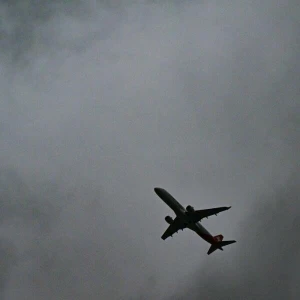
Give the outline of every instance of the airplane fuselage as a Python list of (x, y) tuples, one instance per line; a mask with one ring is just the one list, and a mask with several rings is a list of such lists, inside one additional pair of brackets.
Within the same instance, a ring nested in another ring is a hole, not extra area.
[(194, 222), (189, 218), (187, 210), (169, 193), (165, 190), (161, 188), (154, 188), (155, 193), (173, 210), (176, 215), (186, 227), (195, 232), (208, 243), (212, 244), (215, 242), (214, 237), (199, 223), (201, 222)]

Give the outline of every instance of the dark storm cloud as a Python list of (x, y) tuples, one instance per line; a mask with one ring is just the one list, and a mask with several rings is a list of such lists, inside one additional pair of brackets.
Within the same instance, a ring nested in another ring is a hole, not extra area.
[[(256, 267), (265, 277), (275, 278), (281, 269), (288, 273), (281, 259), (284, 251), (296, 256), (297, 244), (290, 233), (297, 230), (299, 223), (293, 214), (297, 207), (295, 196), (299, 156), (299, 60), (298, 9), (294, 2), (288, 0), (284, 7), (270, 1), (245, 3), (183, 2), (175, 5), (169, 1), (132, 1), (126, 5), (122, 1), (54, 2), (17, 1), (8, 3), (1, 1), (2, 52), (0, 80), (1, 90), (1, 189), (0, 252), (5, 262), (1, 275), (0, 287), (5, 299), (164, 299), (173, 294), (186, 296), (191, 289), (196, 298), (204, 291), (194, 287), (199, 277), (209, 292), (214, 289), (224, 298), (238, 297), (253, 284), (256, 294), (265, 293), (260, 282), (265, 282), (268, 293), (273, 287), (270, 281), (256, 280)], [(171, 211), (153, 194), (153, 186), (166, 187), (183, 204), (203, 208), (218, 205), (233, 205), (232, 210), (204, 223), (212, 233), (223, 233), (226, 239), (237, 239), (238, 243), (213, 256), (206, 257), (207, 245), (191, 233), (185, 232), (164, 243), (159, 239), (166, 226), (163, 218)], [(278, 295), (295, 283), (296, 276), (291, 268), (292, 277), (286, 276), (277, 289)], [(263, 268), (259, 252), (269, 264), (275, 265), (274, 277), (269, 268)], [(266, 248), (268, 242), (275, 249), (269, 258)], [(223, 279), (228, 285), (213, 284), (215, 279)], [(299, 292), (295, 287), (289, 295), (293, 300)], [(285, 235), (281, 244), (273, 235)], [(284, 199), (293, 198), (290, 207)], [(244, 240), (251, 242), (245, 250)], [(280, 215), (283, 221), (276, 227)]]

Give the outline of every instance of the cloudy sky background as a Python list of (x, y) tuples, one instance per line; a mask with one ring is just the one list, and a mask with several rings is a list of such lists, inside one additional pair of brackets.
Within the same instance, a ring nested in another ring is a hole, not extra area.
[[(1, 89), (0, 132), (1, 149), (0, 154), (0, 252), (3, 264), (0, 273), (0, 291), (2, 299), (200, 299), (298, 299), (300, 292), (299, 279), (299, 158), (300, 39), (299, 34), (300, 9), (297, 1), (253, 1), (246, 3), (239, 1), (125, 1), (0, 1), (1, 23), (0, 85)], [(235, 239), (239, 242), (209, 256), (205, 255), (209, 246), (192, 232), (185, 231), (163, 242), (160, 237), (167, 227), (164, 217), (173, 213), (152, 191), (155, 186), (164, 187), (184, 205), (192, 204), (197, 209), (228, 205), (233, 205), (231, 210), (202, 222), (212, 234), (223, 234), (226, 239)]]

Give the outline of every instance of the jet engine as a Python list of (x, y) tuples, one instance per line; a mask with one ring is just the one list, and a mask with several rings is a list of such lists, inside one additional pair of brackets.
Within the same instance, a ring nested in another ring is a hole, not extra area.
[(186, 208), (187, 211), (190, 212), (194, 212), (195, 210), (193, 209), (195, 208), (190, 205), (189, 204)]
[(172, 224), (173, 222), (173, 221), (172, 217), (168, 216), (167, 217), (166, 215), (165, 220), (168, 224)]

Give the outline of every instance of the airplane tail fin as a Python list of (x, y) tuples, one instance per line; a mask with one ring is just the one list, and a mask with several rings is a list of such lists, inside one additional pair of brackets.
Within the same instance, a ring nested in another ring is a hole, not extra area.
[(235, 243), (237, 242), (235, 240), (223, 241), (223, 236), (221, 235), (217, 235), (219, 236), (215, 236), (214, 238), (216, 242), (212, 244), (207, 253), (209, 255), (218, 249), (222, 250), (223, 252), (223, 248), (222, 247)]
[(221, 242), (223, 239), (224, 238), (223, 235), (220, 234), (213, 237), (213, 238), (215, 242)]

